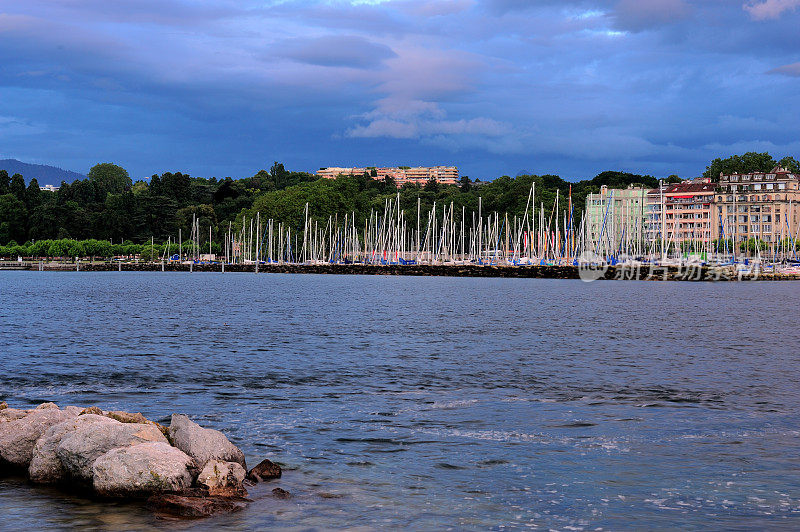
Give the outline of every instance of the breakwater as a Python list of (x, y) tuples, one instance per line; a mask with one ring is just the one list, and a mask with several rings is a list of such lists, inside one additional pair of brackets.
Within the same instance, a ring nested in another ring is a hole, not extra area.
[(188, 264), (168, 263), (137, 263), (87, 262), (72, 263), (50, 262), (0, 263), (0, 270), (69, 271), (102, 272), (114, 271), (145, 272), (188, 272), (245, 273), (368, 275), (521, 278), (604, 280), (699, 281), (791, 280), (800, 280), (800, 273), (779, 273), (754, 269), (738, 271), (729, 265), (719, 267), (700, 265), (679, 266), (627, 265), (608, 266), (538, 265), (525, 266), (428, 264), (410, 265), (332, 264), (231, 264), (211, 263)]

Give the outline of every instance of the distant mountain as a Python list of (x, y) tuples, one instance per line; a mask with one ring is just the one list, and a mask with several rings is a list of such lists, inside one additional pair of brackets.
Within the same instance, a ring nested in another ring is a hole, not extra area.
[(85, 179), (86, 175), (52, 166), (27, 163), (12, 159), (2, 159), (0, 162), (0, 170), (4, 169), (11, 175), (18, 173), (24, 177), (27, 184), (31, 179), (36, 178), (40, 185), (58, 185), (63, 181), (70, 183), (78, 179)]

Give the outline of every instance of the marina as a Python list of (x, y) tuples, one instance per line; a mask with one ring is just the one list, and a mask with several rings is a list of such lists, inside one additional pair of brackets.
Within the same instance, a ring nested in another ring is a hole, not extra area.
[[(424, 208), (419, 194), (412, 205), (399, 191), (385, 198), (382, 210), (371, 209), (360, 216), (355, 210), (322, 218), (314, 215), (308, 201), (293, 223), (261, 216), (261, 210), (243, 211), (236, 221), (229, 221), (223, 234), (193, 213), (188, 241), (181, 230), (160, 244), (151, 236), (150, 245), (114, 245), (110, 242), (41, 241), (5, 249), (4, 254), (13, 260), (0, 262), (0, 269), (16, 269), (106, 271), (111, 270), (244, 272), (480, 276), (546, 278), (699, 280), (796, 279), (800, 273), (797, 239), (800, 227), (800, 194), (798, 176), (778, 167), (771, 173), (724, 176), (727, 189), (700, 178), (648, 189), (631, 184), (627, 189), (602, 188), (599, 194), (590, 193), (576, 213), (570, 186), (564, 198), (557, 187), (549, 209), (537, 197), (535, 179), (528, 190), (522, 214), (484, 212), (482, 195), (477, 197), (477, 209), (469, 211), (453, 201)], [(729, 185), (741, 181), (761, 181), (751, 185)], [(775, 190), (770, 194), (749, 194), (763, 190)], [(222, 242), (214, 242), (215, 231)], [(59, 252), (73, 255), (55, 257)]]

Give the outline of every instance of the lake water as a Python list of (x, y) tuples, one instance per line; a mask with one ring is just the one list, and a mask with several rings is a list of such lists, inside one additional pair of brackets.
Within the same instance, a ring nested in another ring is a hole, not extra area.
[[(160, 520), (135, 504), (100, 504), (76, 495), (29, 486), (19, 479), (0, 479), (0, 528), (33, 530), (70, 527), (109, 529), (246, 529), (271, 527), (297, 530), (342, 528), (634, 530), (697, 529), (800, 529), (800, 328), (798, 324), (799, 283), (727, 283), (709, 284), (458, 278), (252, 274), (0, 272), (0, 399), (22, 408), (47, 401), (141, 412), (164, 422), (172, 412), (184, 412), (201, 424), (224, 431), (244, 451), (251, 466), (266, 456), (286, 467), (283, 479), (251, 491), (255, 502), (244, 512), (189, 524)], [(268, 489), (280, 485), (294, 494), (290, 501), (272, 499)]]

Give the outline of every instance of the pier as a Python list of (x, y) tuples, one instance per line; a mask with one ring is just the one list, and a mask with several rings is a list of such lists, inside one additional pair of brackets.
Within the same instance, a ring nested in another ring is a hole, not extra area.
[(68, 263), (60, 262), (16, 262), (4, 264), (0, 261), (0, 271), (5, 270), (95, 272), (167, 272), (214, 273), (294, 274), (424, 276), (517, 278), (604, 280), (677, 281), (703, 281), (800, 280), (800, 274), (754, 270), (738, 270), (730, 266), (716, 266), (699, 265), (695, 266), (619, 265), (590, 269), (583, 265), (536, 265), (514, 266), (466, 264), (419, 264), (415, 265), (337, 264), (262, 263), (244, 264), (198, 263), (193, 264), (158, 262), (153, 263), (89, 262)]

